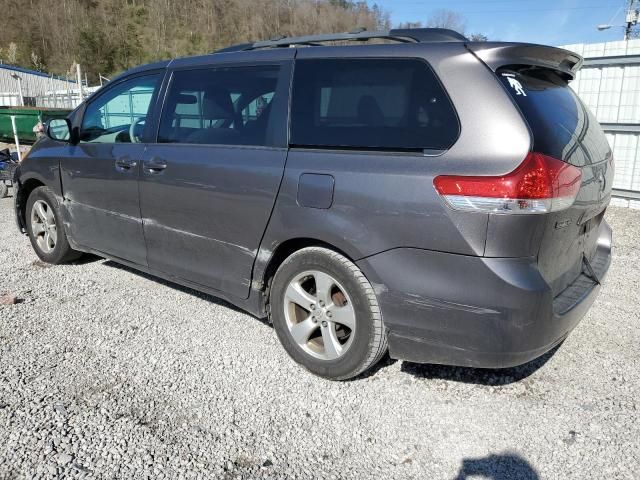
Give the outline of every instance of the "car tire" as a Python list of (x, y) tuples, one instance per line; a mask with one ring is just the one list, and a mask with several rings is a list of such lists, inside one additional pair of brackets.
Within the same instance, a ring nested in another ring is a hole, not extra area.
[(343, 255), (324, 247), (308, 247), (295, 252), (281, 264), (274, 277), (270, 290), (270, 315), (275, 330), (281, 343), (289, 355), (298, 363), (314, 374), (332, 380), (345, 380), (357, 376), (376, 364), (387, 351), (387, 340), (381, 313), (374, 290), (369, 282), (357, 266)]
[(54, 193), (47, 187), (42, 186), (33, 190), (27, 200), (25, 220), (28, 235), (35, 252), (42, 261), (52, 264), (60, 264), (69, 262), (80, 257), (83, 254), (72, 249), (67, 238), (58, 201)]
[(5, 181), (0, 181), (0, 199), (7, 197), (8, 193), (8, 186), (3, 182)]

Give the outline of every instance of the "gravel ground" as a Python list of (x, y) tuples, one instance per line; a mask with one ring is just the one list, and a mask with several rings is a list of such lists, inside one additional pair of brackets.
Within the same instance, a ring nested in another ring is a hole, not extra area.
[(18, 295), (18, 305), (0, 307), (0, 478), (282, 478), (435, 479), (640, 478), (640, 457), (638, 397), (640, 390), (640, 307), (640, 211), (610, 208), (607, 216), (615, 231), (615, 255), (606, 286), (590, 313), (557, 351), (520, 368), (498, 371), (418, 365), (386, 359), (371, 375), (341, 384), (315, 378), (294, 364), (279, 345), (274, 331), (266, 324), (214, 298), (147, 277), (95, 257), (74, 265), (50, 267), (38, 261), (26, 237), (19, 236), (13, 222), (11, 198), (0, 200), (0, 290)]

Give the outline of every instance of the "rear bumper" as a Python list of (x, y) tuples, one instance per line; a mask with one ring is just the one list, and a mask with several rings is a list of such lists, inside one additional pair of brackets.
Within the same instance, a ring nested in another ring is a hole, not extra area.
[[(430, 363), (489, 368), (504, 368), (523, 364), (543, 354), (561, 342), (579, 322), (595, 300), (601, 285), (584, 273), (556, 298), (538, 270), (535, 257), (519, 258), (488, 258), (458, 255), (416, 249), (400, 248), (363, 259), (357, 263), (374, 285), (387, 329), (391, 357), (422, 363)], [(605, 277), (611, 259), (611, 230), (603, 221), (596, 255), (591, 264), (600, 282)]]

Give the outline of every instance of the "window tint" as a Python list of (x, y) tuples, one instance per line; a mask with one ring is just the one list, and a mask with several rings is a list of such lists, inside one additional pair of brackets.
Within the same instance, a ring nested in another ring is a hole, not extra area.
[[(81, 142), (88, 143), (123, 143), (140, 142), (146, 118), (148, 114), (153, 96), (162, 75), (156, 74), (133, 78), (111, 87), (106, 91), (88, 104), (83, 117), (81, 132)], [(130, 137), (133, 132), (133, 139)]]
[(273, 126), (272, 104), (275, 98), (279, 70), (278, 66), (261, 66), (257, 67), (242, 67), (181, 71), (174, 72), (172, 80), (163, 110), (158, 141), (164, 143), (219, 144), (228, 145), (275, 145)]
[(291, 144), (297, 146), (333, 147), (420, 151), (426, 149), (447, 149), (454, 143), (459, 134), (459, 124), (452, 105), (432, 70), (424, 61), (410, 59), (314, 59), (296, 61), (292, 103)]
[(608, 157), (610, 150), (604, 134), (596, 119), (575, 93), (559, 75), (548, 69), (530, 69), (521, 72), (505, 69), (498, 72), (499, 77), (521, 110), (531, 129), (534, 141), (534, 150), (579, 166), (599, 162)]

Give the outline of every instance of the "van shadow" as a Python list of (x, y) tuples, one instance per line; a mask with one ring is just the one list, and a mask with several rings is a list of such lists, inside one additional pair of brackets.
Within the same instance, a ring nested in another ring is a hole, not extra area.
[(105, 260), (103, 258), (93, 254), (87, 253), (82, 253), (81, 257), (70, 263), (73, 265), (83, 265), (93, 263), (97, 261)]
[(518, 382), (530, 376), (547, 363), (560, 347), (563, 344), (561, 343), (540, 357), (520, 366), (502, 369), (488, 369), (465, 367), (457, 367), (444, 365), (430, 364), (418, 364), (404, 361), (401, 366), (401, 371), (410, 374), (419, 378), (447, 380), (464, 383), (491, 386), (500, 386)]
[(477, 477), (494, 480), (540, 480), (539, 475), (531, 464), (527, 460), (516, 454), (493, 454), (486, 457), (478, 458), (463, 459), (460, 469), (457, 475), (453, 480), (465, 480), (472, 477), (477, 479)]
[(211, 303), (242, 313), (252, 316), (262, 323), (271, 327), (271, 325), (266, 318), (259, 318), (252, 315), (248, 312), (239, 308), (228, 302), (222, 299), (170, 281), (161, 278), (129, 267), (110, 260), (106, 260), (103, 265), (130, 273), (149, 280), (162, 285), (204, 300)]

